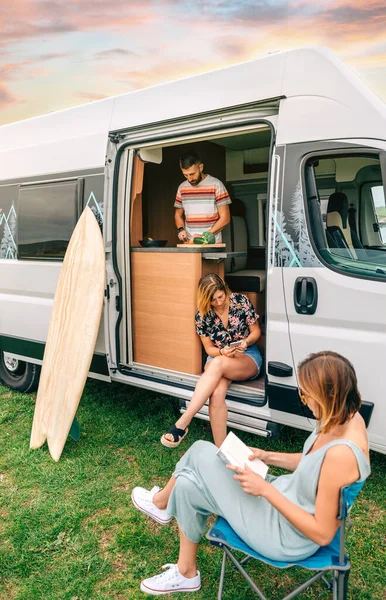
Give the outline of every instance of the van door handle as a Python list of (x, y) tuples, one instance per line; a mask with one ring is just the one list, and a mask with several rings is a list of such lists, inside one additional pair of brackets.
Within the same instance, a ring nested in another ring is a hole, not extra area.
[(312, 277), (298, 277), (295, 282), (294, 291), (294, 303), (296, 312), (300, 314), (306, 314), (313, 315), (316, 311), (318, 299), (318, 293), (316, 280)]

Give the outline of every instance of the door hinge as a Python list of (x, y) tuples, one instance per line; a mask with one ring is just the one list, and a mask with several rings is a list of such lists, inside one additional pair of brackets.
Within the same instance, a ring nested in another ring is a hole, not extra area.
[(123, 134), (115, 133), (110, 133), (109, 136), (110, 141), (115, 144), (117, 144), (122, 140), (124, 139), (124, 135)]

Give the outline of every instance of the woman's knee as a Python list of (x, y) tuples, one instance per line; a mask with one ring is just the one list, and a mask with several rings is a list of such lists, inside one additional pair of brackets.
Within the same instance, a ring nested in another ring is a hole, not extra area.
[(189, 466), (193, 467), (193, 470), (200, 471), (202, 465), (206, 465), (209, 458), (216, 455), (217, 451), (217, 447), (211, 442), (200, 440), (194, 443), (187, 452), (189, 460)]
[(201, 455), (204, 457), (208, 456), (212, 451), (216, 452), (217, 450), (216, 446), (212, 443), (208, 441), (203, 440), (199, 440), (195, 442), (191, 446), (190, 450), (195, 456), (199, 456)]
[(224, 370), (224, 368), (226, 364), (226, 357), (221, 356), (217, 356), (207, 363), (205, 371), (209, 372), (222, 374)]

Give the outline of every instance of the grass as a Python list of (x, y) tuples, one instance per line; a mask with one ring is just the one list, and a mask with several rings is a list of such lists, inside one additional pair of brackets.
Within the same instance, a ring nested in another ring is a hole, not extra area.
[[(159, 437), (178, 412), (177, 401), (171, 398), (125, 386), (88, 382), (78, 412), (82, 433), (79, 443), (68, 439), (60, 463), (53, 463), (46, 446), (36, 451), (28, 450), (35, 396), (18, 394), (0, 386), (0, 600), (101, 600), (146, 598), (139, 590), (140, 579), (158, 573), (162, 564), (176, 561), (178, 550), (177, 528), (174, 521), (169, 527), (161, 527), (134, 509), (129, 499), (132, 486), (163, 484), (169, 477), (177, 460), (191, 443), (198, 439), (211, 439), (208, 424), (194, 419), (187, 441), (177, 450), (164, 449), (159, 442)], [(385, 558), (384, 523), (386, 487), (385, 456), (372, 453), (372, 474), (353, 509), (354, 527), (349, 538), (350, 555), (353, 564), (349, 595), (350, 600), (385, 600), (384, 575)], [(203, 540), (199, 550), (203, 589), (194, 595), (195, 600), (216, 599), (222, 553)], [(251, 573), (262, 585), (268, 597), (274, 600), (285, 595), (288, 583), (303, 578), (296, 570), (281, 572), (255, 563), (249, 567)], [(283, 427), (281, 440), (272, 442), (238, 432), (246, 443), (283, 451), (299, 451), (307, 433)], [(246, 600), (255, 598), (236, 571), (229, 568), (225, 598)], [(322, 583), (317, 585), (315, 591), (307, 590), (300, 598), (326, 600), (330, 595)], [(183, 598), (183, 594), (175, 594), (176, 599)]]

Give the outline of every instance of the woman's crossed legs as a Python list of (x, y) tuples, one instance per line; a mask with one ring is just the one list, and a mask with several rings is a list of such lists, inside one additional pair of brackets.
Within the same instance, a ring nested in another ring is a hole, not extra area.
[[(210, 421), (215, 445), (220, 447), (226, 436), (227, 409), (225, 401), (227, 390), (232, 381), (242, 381), (256, 376), (258, 370), (256, 364), (253, 359), (248, 356), (241, 354), (239, 356), (230, 358), (231, 357), (219, 356), (214, 358), (207, 363), (206, 367), (197, 384), (193, 395), (188, 407), (175, 424), (175, 427), (183, 431), (187, 428), (193, 418), (209, 398), (209, 411)], [(174, 442), (173, 434), (167, 432), (162, 438), (169, 442)]]

